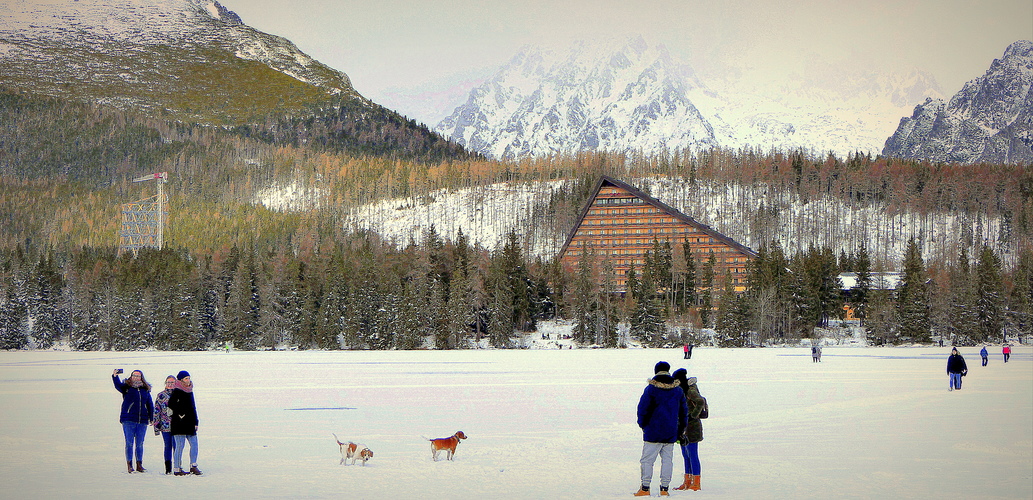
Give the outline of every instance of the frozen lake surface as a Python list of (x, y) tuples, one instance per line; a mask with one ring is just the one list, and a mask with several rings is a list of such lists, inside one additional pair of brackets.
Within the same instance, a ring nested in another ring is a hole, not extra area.
[[(672, 491), (672, 497), (751, 498), (1033, 498), (1033, 348), (1019, 345), (1006, 365), (995, 346), (988, 367), (979, 366), (978, 348), (961, 348), (970, 370), (961, 391), (949, 392), (945, 367), (949, 348), (824, 348), (822, 363), (813, 363), (806, 348), (696, 349), (691, 360), (682, 360), (681, 349), (265, 352), (0, 352), (0, 474), (4, 498), (427, 498), (584, 499), (629, 498), (638, 487), (641, 434), (634, 420), (636, 404), (657, 360), (665, 360), (697, 377), (711, 409), (700, 448), (703, 490), (699, 492)], [(161, 439), (148, 432), (144, 474), (125, 474), (119, 410), (121, 399), (110, 383), (110, 372), (118, 368), (143, 370), (150, 384), (161, 388), (165, 376), (184, 369), (191, 372), (200, 419), (200, 478), (162, 475)], [(366, 466), (343, 466), (332, 434), (368, 445), (376, 455)], [(427, 438), (447, 437), (460, 429), (470, 437), (457, 448), (455, 460), (432, 462)], [(681, 456), (676, 456), (674, 486), (684, 472)], [(652, 485), (656, 496), (659, 461)]]

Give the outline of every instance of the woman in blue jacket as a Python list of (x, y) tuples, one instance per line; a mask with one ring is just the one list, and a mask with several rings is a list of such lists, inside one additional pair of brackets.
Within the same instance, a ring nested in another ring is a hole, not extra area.
[(151, 387), (146, 381), (141, 370), (134, 370), (128, 379), (121, 381), (118, 376), (119, 371), (117, 369), (112, 376), (113, 385), (122, 395), (123, 400), (121, 405), (120, 422), (123, 427), (125, 442), (125, 454), (128, 472), (133, 474), (134, 470), (132, 462), (135, 451), (136, 465), (135, 472), (145, 472), (142, 462), (144, 449), (143, 444), (147, 429), (153, 413), (153, 405), (150, 393)]

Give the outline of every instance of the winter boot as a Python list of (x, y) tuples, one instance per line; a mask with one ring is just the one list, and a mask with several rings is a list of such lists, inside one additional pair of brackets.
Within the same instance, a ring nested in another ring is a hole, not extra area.
[(692, 482), (692, 474), (684, 474), (684, 480), (683, 484), (674, 488), (676, 490), (686, 490), (690, 489)]
[(164, 462), (165, 466), (165, 474), (169, 476), (172, 472), (172, 465), (171, 461), (166, 461)]
[(142, 461), (136, 461), (136, 471), (141, 473), (146, 472), (146, 470), (142, 465)]
[(127, 461), (127, 465), (128, 473), (133, 473), (134, 471), (134, 469), (131, 461)]
[(182, 476), (189, 475), (189, 472), (186, 472), (179, 468), (177, 468), (173, 474), (173, 475), (178, 476)]
[(634, 496), (650, 496), (650, 493), (649, 486), (642, 486), (635, 494), (634, 492)]
[(665, 496), (670, 496), (669, 494), (668, 487), (661, 486), (659, 495), (662, 497)]
[(690, 489), (694, 491), (698, 491), (701, 489), (700, 480), (700, 475), (694, 475), (692, 479), (692, 484), (690, 485)]
[(196, 464), (192, 464), (189, 473), (195, 475), (199, 475), (199, 476), (203, 474), (198, 468)]

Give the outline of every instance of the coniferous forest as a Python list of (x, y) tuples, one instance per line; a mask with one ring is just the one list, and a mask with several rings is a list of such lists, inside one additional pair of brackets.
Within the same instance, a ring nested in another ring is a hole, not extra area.
[[(263, 127), (222, 128), (166, 121), (108, 108), (0, 92), (0, 284), (0, 349), (47, 348), (61, 341), (78, 350), (209, 349), (231, 344), (236, 349), (359, 349), (468, 348), (483, 340), (495, 347), (519, 347), (518, 333), (534, 331), (538, 321), (559, 317), (573, 321), (575, 340), (584, 345), (621, 346), (631, 337), (654, 347), (699, 340), (700, 328), (715, 328), (720, 346), (745, 346), (800, 339), (842, 317), (844, 303), (854, 309), (873, 343), (927, 342), (942, 335), (964, 344), (1032, 334), (1033, 298), (1033, 166), (932, 164), (855, 154), (847, 158), (801, 151), (677, 151), (653, 157), (596, 153), (497, 163), (473, 156), (442, 139), (405, 137), (419, 124), (342, 123), (340, 119), (362, 111), (344, 107), (324, 119), (272, 119)], [(900, 213), (955, 214), (999, 225), (949, 245), (912, 230), (901, 261), (878, 257), (879, 240), (834, 245), (837, 238), (800, 236), (792, 247), (779, 242), (779, 219), (765, 220), (763, 207), (748, 206), (758, 259), (750, 266), (747, 290), (740, 294), (714, 277), (713, 262), (684, 260), (685, 250), (658, 241), (624, 294), (617, 293), (605, 259), (566, 271), (547, 256), (530, 255), (517, 227), (497, 249), (472, 245), (463, 234), (443, 236), (429, 229), (402, 244), (344, 226), (342, 217), (352, 209), (376, 201), (507, 182), (569, 181), (552, 192), (544, 218), (527, 221), (565, 234), (599, 175), (676, 178), (722, 186), (748, 186), (811, 200), (830, 199), (881, 209), (889, 220)], [(169, 172), (170, 212), (166, 249), (117, 254), (120, 203), (147, 197), (153, 187), (130, 180), (153, 172)], [(262, 188), (299, 185), (312, 194), (304, 209), (271, 210), (257, 200)], [(893, 290), (876, 289), (870, 277), (877, 271), (901, 272), (900, 286)], [(844, 291), (836, 276), (845, 271), (858, 273), (857, 287)]]

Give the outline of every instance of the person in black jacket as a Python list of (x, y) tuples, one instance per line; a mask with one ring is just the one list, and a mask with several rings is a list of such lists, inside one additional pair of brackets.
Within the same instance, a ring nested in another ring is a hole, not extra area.
[[(199, 423), (193, 393), (193, 385), (188, 372), (184, 370), (178, 373), (175, 385), (167, 406), (167, 411), (171, 418), (170, 423), (171, 433), (174, 439), (174, 448), (173, 452), (175, 469), (174, 475), (181, 476), (190, 474), (201, 475), (202, 473), (197, 466), (198, 449), (197, 436), (197, 431)], [(189, 472), (182, 471), (182, 455), (185, 442), (190, 442), (190, 460), (191, 466)]]
[(123, 382), (118, 376), (119, 370), (115, 370), (112, 376), (113, 385), (122, 395), (122, 402), (119, 422), (122, 424), (125, 441), (125, 456), (129, 474), (134, 472), (132, 461), (135, 452), (136, 464), (135, 472), (145, 472), (142, 462), (144, 450), (143, 443), (153, 410), (153, 405), (150, 393), (151, 387), (140, 370), (132, 371), (130, 377)]
[(949, 376), (949, 391), (960, 390), (962, 383), (962, 377), (967, 375), (967, 367), (966, 363), (955, 346), (952, 350), (947, 362), (947, 372)]

